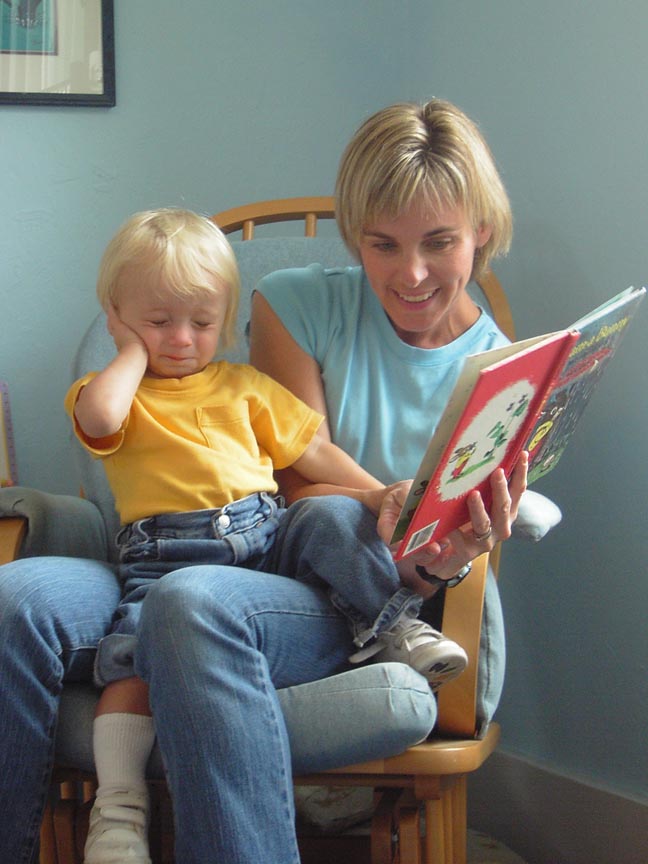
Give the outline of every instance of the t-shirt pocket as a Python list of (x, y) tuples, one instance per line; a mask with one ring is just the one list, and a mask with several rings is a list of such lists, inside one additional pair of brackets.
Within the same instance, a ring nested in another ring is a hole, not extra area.
[(259, 458), (259, 448), (251, 425), (247, 403), (239, 403), (235, 405), (221, 405), (196, 408), (197, 424), (208, 447), (213, 450), (235, 459), (240, 459), (243, 455), (257, 459)]

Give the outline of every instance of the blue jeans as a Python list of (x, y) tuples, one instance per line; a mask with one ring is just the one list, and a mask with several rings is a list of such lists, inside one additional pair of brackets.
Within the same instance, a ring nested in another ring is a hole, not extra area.
[[(294, 864), (299, 861), (294, 829), (291, 770), (309, 771), (309, 764), (291, 765), (288, 734), (275, 689), (315, 680), (345, 670), (353, 639), (345, 617), (332, 605), (317, 576), (319, 555), (338, 568), (343, 560), (355, 561), (359, 538), (374, 544), (375, 519), (357, 503), (345, 498), (336, 516), (347, 526), (342, 535), (332, 535), (322, 549), (322, 540), (333, 527), (324, 517), (326, 508), (315, 510), (323, 518), (317, 527), (307, 500), (280, 526), (272, 560), (277, 572), (292, 573), (297, 555), (303, 581), (229, 566), (194, 566), (166, 575), (152, 586), (143, 602), (135, 670), (149, 685), (151, 706), (174, 801), (176, 828), (176, 860), (189, 864), (220, 860), (238, 864), (261, 861)], [(57, 710), (63, 680), (90, 680), (97, 642), (108, 632), (121, 592), (110, 565), (78, 559), (38, 558), (17, 561), (0, 568), (0, 731), (0, 811), (9, 830), (0, 830), (0, 862), (33, 862), (52, 762)], [(290, 542), (293, 532), (302, 535), (299, 544)]]
[(107, 632), (120, 596), (120, 587), (114, 571), (108, 564), (80, 559), (50, 557), (18, 560), (0, 567), (0, 667), (2, 678), (0, 689), (0, 811), (4, 828), (0, 832), (0, 861), (21, 864), (34, 861), (45, 799), (54, 757), (54, 739), (59, 699), (63, 680), (91, 680), (97, 642)]
[(245, 566), (249, 570), (285, 574), (310, 584), (331, 587), (331, 601), (350, 621), (358, 644), (363, 644), (391, 624), (406, 609), (416, 615), (422, 599), (402, 586), (389, 552), (377, 535), (375, 526), (364, 507), (346, 497), (332, 496), (304, 499), (285, 510), (267, 493), (256, 493), (218, 509), (166, 514), (145, 518), (125, 527), (118, 537), (120, 548), (120, 574), (124, 587), (124, 595), (116, 614), (112, 632), (100, 642), (95, 668), (95, 679), (99, 685), (133, 675), (137, 628), (143, 599), (154, 582), (166, 573), (197, 565)]

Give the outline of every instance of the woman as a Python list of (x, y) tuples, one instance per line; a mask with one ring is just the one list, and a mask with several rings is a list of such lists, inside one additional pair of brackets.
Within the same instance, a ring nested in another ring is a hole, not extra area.
[[(343, 237), (364, 266), (328, 273), (317, 267), (278, 273), (262, 281), (254, 301), (251, 331), (251, 360), (327, 417), (326, 433), (386, 487), (370, 489), (364, 469), (349, 477), (350, 511), (358, 521), (354, 531), (375, 531), (375, 514), (380, 512), (379, 531), (388, 539), (407, 486), (401, 478), (412, 477), (429, 436), (431, 419), (442, 411), (464, 355), (506, 342), (490, 318), (472, 302), (465, 289), (472, 275), (508, 246), (511, 229), (509, 202), (484, 142), (472, 123), (454, 107), (435, 101), (422, 109), (401, 105), (382, 111), (358, 131), (342, 160), (338, 184), (338, 219)], [(152, 709), (176, 808), (176, 856), (184, 862), (200, 860), (200, 848), (212, 850), (214, 860), (298, 862), (293, 823), (290, 751), (275, 689), (329, 675), (345, 667), (352, 648), (349, 630), (326, 596), (315, 587), (274, 576), (237, 569), (193, 567), (165, 576), (149, 594), (143, 606), (138, 673), (150, 684)], [(501, 470), (492, 475), (493, 504), (489, 515), (478, 493), (469, 497), (470, 524), (410, 559), (400, 568), (403, 583), (430, 598), (443, 582), (465, 573), (467, 563), (509, 536), (526, 480), (526, 457), (522, 457), (508, 485)], [(481, 719), (487, 722), (499, 698), (503, 671), (501, 619), (497, 590), (491, 578), (488, 588), (486, 647), (489, 675), (482, 676)], [(341, 491), (336, 487), (307, 484), (295, 473), (281, 475), (282, 490), (291, 500)], [(183, 775), (175, 770), (189, 755), (192, 779), (212, 805), (206, 809), (182, 793)], [(176, 705), (191, 706), (192, 725), (169, 731), (161, 721)], [(353, 555), (352, 539), (332, 536), (329, 567), (340, 557)], [(154, 629), (183, 636), (156, 645)], [(427, 129), (433, 118), (446, 128), (444, 135)], [(409, 170), (395, 170), (405, 162), (411, 153)], [(352, 508), (353, 499), (367, 507)]]
[[(176, 860), (189, 864), (208, 861), (297, 863), (299, 859), (294, 826), (292, 770), (290, 743), (277, 689), (322, 678), (347, 668), (353, 645), (350, 630), (322, 589), (279, 576), (225, 567), (190, 567), (165, 576), (147, 595), (142, 611), (135, 671), (149, 684), (151, 706), (174, 803), (176, 830)], [(0, 662), (8, 683), (0, 695), (0, 722), (5, 733), (0, 763), (20, 767), (21, 777), (8, 770), (1, 773), (13, 779), (7, 800), (14, 830), (0, 840), (0, 850), (7, 860), (30, 860), (37, 835), (62, 677), (88, 676), (96, 643), (105, 634), (120, 592), (109, 566), (57, 559), (32, 559), (0, 568), (0, 614), (6, 617), (0, 630)], [(398, 181), (386, 199), (377, 188), (375, 211), (366, 210), (357, 233), (358, 248), (371, 284), (370, 295), (378, 303), (397, 350), (393, 357), (382, 352), (380, 343), (362, 363), (354, 363), (350, 383), (361, 385), (361, 397), (379, 369), (387, 376), (391, 363), (404, 365), (397, 352), (454, 353), (447, 363), (448, 382), (436, 368), (440, 409), (459, 357), (474, 345), (498, 344), (504, 338), (464, 296), (474, 259), (487, 265), (495, 233), (494, 214), (471, 211), (473, 176), (458, 169), (468, 187), (466, 194), (424, 183), (396, 196)], [(316, 359), (284, 328), (264, 286), (256, 299), (252, 332), (254, 361), (285, 382), (303, 398), (328, 413), (328, 433), (384, 484), (412, 475), (421, 452), (414, 398), (401, 399), (400, 385), (384, 394), (398, 404), (388, 433), (389, 410), (376, 419), (367, 398), (348, 412), (348, 400), (334, 398), (326, 367), (320, 378)], [(454, 578), (475, 557), (509, 535), (526, 478), (523, 460), (508, 485), (500, 472), (493, 475), (493, 505), (489, 516), (478, 495), (470, 499), (471, 524), (453, 534), (447, 546), (433, 545), (402, 568), (402, 580), (426, 597), (438, 589), (427, 580)], [(375, 530), (375, 514), (381, 509), (380, 533), (388, 537), (403, 495), (403, 483), (371, 492), (361, 471), (351, 482), (349, 508), (358, 532)], [(358, 179), (360, 166), (373, 161), (370, 145), (364, 158), (360, 152), (354, 166), (344, 157), (339, 186), (342, 207), (345, 164)], [(294, 476), (282, 478), (291, 499), (329, 489), (307, 488)], [(475, 161), (486, 160), (485, 171), (497, 176), (478, 136), (474, 139)], [(391, 258), (407, 260), (406, 277), (394, 285)], [(331, 537), (330, 567), (340, 554), (353, 554), (352, 536), (346, 549)], [(281, 347), (261, 362), (270, 340), (260, 330), (268, 326)], [(339, 214), (343, 231), (356, 231), (352, 207)], [(432, 249), (443, 279), (432, 279), (428, 248)], [(288, 372), (296, 356), (307, 365), (303, 377)], [(385, 160), (376, 176), (389, 186), (391, 169)], [(392, 110), (395, 120), (415, 110), (398, 105)], [(77, 596), (74, 614), (68, 614), (68, 594)], [(430, 575), (421, 579), (414, 566), (425, 566)], [(430, 414), (427, 406), (424, 438), (429, 434)], [(350, 424), (351, 415), (366, 419)], [(355, 301), (349, 291), (349, 311)]]
[[(340, 233), (361, 266), (328, 272), (317, 266), (272, 274), (261, 281), (253, 300), (251, 331), (251, 361), (329, 418), (323, 432), (351, 455), (361, 466), (387, 485), (414, 475), (435, 423), (445, 406), (466, 355), (508, 342), (489, 316), (474, 303), (466, 289), (470, 279), (483, 273), (494, 256), (507, 251), (511, 236), (511, 214), (508, 198), (487, 146), (475, 125), (456, 106), (434, 99), (425, 105), (399, 104), (380, 111), (364, 123), (350, 142), (341, 160), (336, 189), (336, 212)], [(460, 570), (462, 565), (509, 536), (511, 521), (525, 483), (525, 456), (513, 474), (509, 498), (501, 471), (492, 477), (496, 495), (491, 521), (476, 493), (468, 498), (472, 523), (454, 534), (443, 551), (435, 544), (427, 553), (436, 556), (433, 575), (445, 580)], [(283, 472), (282, 489), (289, 499), (332, 491), (307, 484), (295, 473)], [(411, 559), (402, 569), (402, 577), (426, 597), (437, 591), (413, 571)], [(393, 497), (388, 496), (383, 506), (384, 517), (394, 520)], [(372, 493), (350, 489), (346, 492), (371, 504)], [(350, 485), (363, 486), (358, 477)]]

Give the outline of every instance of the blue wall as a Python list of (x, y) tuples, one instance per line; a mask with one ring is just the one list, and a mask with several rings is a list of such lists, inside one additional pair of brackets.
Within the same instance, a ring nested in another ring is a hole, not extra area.
[[(431, 73), (413, 91), (420, 98), (432, 91), (452, 99), (481, 121), (500, 165), (513, 202), (516, 225), (512, 254), (496, 268), (510, 294), (520, 337), (564, 326), (620, 289), (648, 282), (648, 57), (645, 49), (648, 3), (560, 0), (533, 3), (507, 0), (481, 4), (441, 0), (429, 14), (429, 38), (419, 57), (428, 56)], [(648, 306), (646, 302), (605, 376), (559, 469), (536, 485), (563, 506), (563, 524), (537, 547), (511, 542), (505, 550), (501, 587), (508, 633), (508, 679), (499, 715), (504, 730), (503, 747), (556, 770), (633, 795), (648, 798), (648, 630), (646, 614), (648, 607), (648, 460), (644, 457), (648, 411), (645, 379), (648, 366)]]
[[(0, 376), (10, 383), (20, 482), (56, 491), (75, 490), (67, 439), (69, 424), (61, 408), (74, 349), (84, 328), (98, 310), (94, 293), (96, 270), (103, 249), (120, 223), (134, 211), (153, 206), (179, 204), (210, 213), (249, 201), (294, 195), (331, 193), (340, 150), (363, 115), (402, 96), (400, 49), (411, 26), (392, 2), (381, 0), (349, 10), (344, 2), (242, 0), (230, 4), (199, 0), (190, 5), (142, 0), (116, 3), (117, 106), (112, 109), (0, 107), (0, 225)], [(47, 419), (47, 443), (42, 433), (44, 415)]]
[[(96, 312), (93, 282), (100, 253), (121, 220), (139, 208), (175, 203), (211, 213), (249, 200), (330, 192), (340, 151), (359, 121), (376, 108), (403, 98), (448, 97), (479, 120), (492, 145), (513, 200), (517, 223), (513, 253), (497, 270), (510, 293), (520, 337), (563, 326), (617, 290), (647, 281), (648, 63), (642, 41), (648, 29), (646, 2), (494, 0), (490, 3), (416, 0), (406, 2), (319, 0), (180, 4), (140, 0), (116, 5), (118, 105), (111, 110), (0, 107), (0, 225), (0, 376), (10, 383), (21, 483), (59, 492), (76, 491), (62, 401), (78, 336)], [(508, 543), (501, 582), (509, 635), (508, 680), (500, 713), (506, 749), (556, 769), (629, 794), (646, 795), (648, 680), (646, 499), (648, 470), (641, 454), (648, 413), (643, 370), (648, 368), (645, 309), (597, 393), (562, 468), (537, 486), (563, 505), (564, 523), (538, 547)]]

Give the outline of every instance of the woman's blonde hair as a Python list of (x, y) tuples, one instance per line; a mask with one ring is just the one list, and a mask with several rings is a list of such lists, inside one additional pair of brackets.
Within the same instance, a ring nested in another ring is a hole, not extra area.
[(233, 345), (240, 292), (240, 279), (238, 267), (232, 247), (221, 230), (208, 218), (187, 210), (176, 208), (163, 208), (136, 213), (121, 226), (106, 248), (100, 264), (97, 285), (97, 296), (103, 308), (107, 309), (111, 304), (118, 307), (120, 298), (120, 277), (126, 267), (141, 267), (147, 284), (159, 282), (180, 298), (189, 298), (199, 294), (221, 293), (226, 289), (227, 303), (219, 347), (223, 349)]
[(424, 104), (399, 103), (377, 112), (362, 124), (344, 151), (339, 168), (336, 186), (336, 217), (341, 235), (352, 254), (359, 258), (359, 247), (364, 230), (380, 218), (395, 219), (415, 203), (435, 211), (445, 206), (461, 206), (473, 228), (488, 227), (492, 231), (489, 240), (477, 253), (473, 273), (476, 278), (485, 272), (492, 258), (509, 250), (512, 233), (512, 217), (509, 199), (487, 144), (474, 122), (452, 103), (434, 99)]

